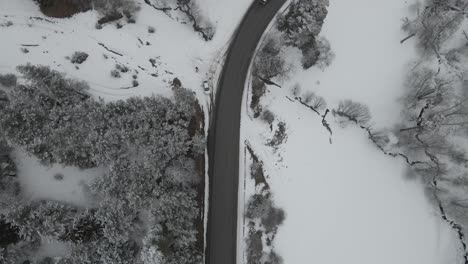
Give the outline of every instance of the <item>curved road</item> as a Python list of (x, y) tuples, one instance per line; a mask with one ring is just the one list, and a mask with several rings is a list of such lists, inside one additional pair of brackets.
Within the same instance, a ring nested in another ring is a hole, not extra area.
[(229, 50), (221, 77), (215, 102), (215, 107), (209, 132), (208, 143), (210, 186), (210, 202), (208, 218), (208, 225), (206, 259), (206, 264), (236, 264), (238, 193), (239, 171), (239, 152), (241, 108), (244, 87), (250, 63), (260, 38), (270, 22), (286, 0), (271, 0), (264, 6), (254, 1), (237, 30)]

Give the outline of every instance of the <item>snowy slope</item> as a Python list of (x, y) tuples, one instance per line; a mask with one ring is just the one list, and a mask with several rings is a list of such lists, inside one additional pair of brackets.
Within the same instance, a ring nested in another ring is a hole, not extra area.
[[(399, 120), (400, 106), (397, 101), (403, 92), (403, 80), (410, 64), (417, 56), (412, 39), (400, 44), (405, 35), (400, 29), (402, 18), (406, 16), (410, 1), (362, 0), (355, 1), (333, 0), (330, 4), (329, 12), (321, 35), (329, 39), (336, 57), (331, 66), (323, 71), (317, 67), (306, 71), (298, 69), (290, 79), (282, 83), (282, 89), (271, 85), (260, 103), (276, 115), (275, 128), (279, 120), (287, 123), (287, 140), (276, 150), (266, 145), (274, 133), (265, 122), (250, 117), (248, 106), (249, 94), (245, 93), (241, 142), (247, 140), (264, 162), (275, 202), (287, 212), (284, 225), (280, 226), (274, 247), (287, 264), (311, 263), (334, 264), (339, 263), (362, 264), (462, 264), (461, 247), (456, 235), (442, 219), (426, 197), (423, 183), (406, 178), (407, 167), (403, 161), (382, 154), (369, 140), (365, 131), (352, 126), (344, 128), (329, 114), (327, 118), (333, 132), (332, 136), (322, 125), (322, 118), (293, 99), (290, 88), (298, 82), (304, 91), (312, 91), (326, 99), (329, 108), (336, 108), (340, 100), (351, 99), (368, 105), (372, 114), (374, 126), (378, 128), (391, 127)], [(254, 192), (252, 181), (247, 176), (246, 197)], [(241, 178), (248, 174), (241, 170)]]

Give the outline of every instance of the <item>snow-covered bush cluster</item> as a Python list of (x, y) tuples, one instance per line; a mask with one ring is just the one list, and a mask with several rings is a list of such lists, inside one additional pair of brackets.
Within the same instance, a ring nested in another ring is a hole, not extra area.
[(251, 147), (247, 146), (248, 151), (252, 158), (251, 169), (251, 176), (255, 181), (255, 185), (259, 187), (256, 193), (251, 196), (247, 204), (245, 216), (248, 221), (248, 231), (246, 239), (246, 255), (247, 263), (266, 264), (279, 264), (283, 263), (283, 259), (275, 252), (273, 243), (279, 226), (282, 225), (285, 218), (285, 212), (274, 204), (271, 191), (264, 174), (263, 163), (256, 155)]
[(70, 60), (71, 63), (77, 64), (81, 64), (86, 61), (89, 55), (87, 53), (79, 51), (75, 52), (74, 52)]
[[(1, 170), (0, 187), (9, 191), (1, 192), (0, 229), (9, 237), (0, 254), (3, 263), (22, 263), (27, 260), (36, 261), (34, 253), (45, 239), (69, 243), (71, 250), (59, 263), (202, 263), (202, 241), (198, 230), (200, 215), (199, 193), (202, 171), (195, 160), (204, 159), (204, 137), (195, 122), (195, 115), (200, 115), (200, 108), (192, 92), (182, 87), (174, 90), (174, 99), (153, 96), (142, 98), (138, 97), (106, 103), (101, 100), (96, 100), (87, 93), (88, 86), (84, 83), (66, 78), (61, 74), (44, 66), (25, 65), (18, 68), (26, 80), (25, 85), (17, 85), (7, 93), (8, 101), (0, 101), (0, 131), (12, 146), (23, 149), (39, 158), (45, 164), (61, 164), (83, 168), (104, 167), (108, 171), (89, 185), (88, 192), (95, 202), (92, 207), (81, 207), (56, 201), (20, 200), (21, 190), (10, 187), (17, 184), (16, 178), (5, 174), (3, 169), (9, 169), (0, 158)], [(2, 152), (10, 150), (0, 145)]]
[(281, 49), (281, 44), (279, 40), (273, 37), (269, 37), (271, 38), (266, 39), (257, 53), (253, 62), (253, 75), (260, 77), (268, 80), (278, 76), (282, 77), (287, 75), (290, 70), (290, 66), (286, 64), (284, 56)]
[(328, 65), (334, 56), (331, 52), (329, 42), (323, 39), (317, 39), (317, 37), (321, 31), (323, 24), (328, 12), (327, 8), (329, 4), (328, 0), (323, 1), (317, 0), (294, 0), (286, 13), (278, 16), (277, 27), (279, 31), (284, 33), (283, 37), (286, 45), (297, 47), (303, 54), (302, 63), (304, 69), (308, 69), (319, 62), (319, 60), (324, 60), (323, 65)]
[(245, 215), (248, 222), (248, 232), (245, 241), (246, 245), (247, 263), (268, 264), (279, 264), (283, 263), (283, 259), (275, 252), (273, 243), (279, 226), (282, 224), (286, 216), (284, 211), (276, 206), (273, 201), (271, 191), (265, 176), (265, 172), (263, 167), (263, 163), (255, 154), (251, 146), (246, 147), (252, 159), (250, 167), (250, 176), (255, 182), (255, 186), (258, 187), (256, 193), (251, 196), (247, 204)]

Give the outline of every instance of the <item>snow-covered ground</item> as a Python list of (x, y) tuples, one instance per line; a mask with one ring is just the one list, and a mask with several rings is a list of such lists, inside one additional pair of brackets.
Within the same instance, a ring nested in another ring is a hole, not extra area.
[(414, 38), (400, 45), (400, 40), (406, 37), (408, 33), (401, 31), (402, 19), (408, 15), (408, 6), (413, 1), (397, 0), (388, 1), (382, 0), (360, 0), (356, 1), (336, 0), (331, 0), (328, 14), (321, 35), (328, 39), (336, 56), (331, 66), (324, 71), (316, 67), (308, 71), (301, 71), (290, 81), (301, 83), (304, 90), (311, 90), (324, 97), (329, 104), (336, 104), (339, 100), (351, 99), (368, 105), (373, 115), (373, 120), (380, 126), (390, 126), (399, 119), (400, 109), (397, 99), (403, 94), (403, 80), (408, 69), (408, 65), (416, 59), (417, 55), (414, 45)]
[[(370, 108), (375, 128), (392, 127), (399, 119), (401, 110), (397, 99), (403, 94), (403, 81), (408, 68), (417, 56), (412, 39), (400, 45), (400, 40), (407, 36), (401, 30), (401, 19), (405, 17), (411, 1), (399, 0), (390, 1), (384, 0), (331, 0), (328, 16), (321, 35), (329, 39), (336, 57), (331, 66), (323, 71), (315, 67), (307, 71), (299, 70), (280, 88), (270, 85), (260, 104), (275, 113), (277, 120), (287, 123), (287, 141), (276, 150), (265, 145), (273, 134), (267, 124), (257, 119), (253, 120), (245, 110), (243, 114), (241, 133), (242, 142), (247, 139), (265, 165), (266, 173), (276, 204), (286, 210), (286, 221), (280, 228), (274, 244), (276, 252), (283, 256), (284, 262), (289, 264), (310, 263), (334, 264), (338, 263), (363, 264), (462, 264), (461, 247), (455, 233), (439, 216), (438, 212), (426, 197), (423, 184), (405, 177), (407, 168), (403, 161), (385, 155), (373, 145), (364, 131), (352, 125), (342, 128), (330, 114), (327, 118), (333, 132), (332, 137), (322, 125), (322, 119), (308, 108), (293, 100), (290, 89), (294, 84), (299, 83), (304, 91), (312, 91), (325, 98), (330, 108), (336, 108), (339, 100), (350, 99), (366, 104)], [(247, 193), (253, 193), (253, 182), (247, 178)], [(241, 169), (241, 179), (245, 175)]]
[(30, 199), (47, 199), (67, 202), (81, 206), (90, 206), (92, 201), (86, 195), (85, 186), (97, 177), (105, 173), (105, 169), (99, 168), (83, 170), (73, 167), (65, 167), (58, 164), (49, 167), (42, 165), (38, 159), (20, 150), (14, 151), (15, 162), (18, 168), (18, 174), (24, 197)]
[[(98, 30), (95, 26), (98, 16), (96, 10), (78, 14), (70, 18), (62, 19), (46, 18), (39, 10), (32, 0), (0, 0), (0, 24), (5, 25), (0, 27), (1, 49), (0, 73), (14, 72), (16, 66), (27, 63), (47, 65), (54, 69), (64, 72), (69, 76), (88, 81), (94, 94), (108, 100), (121, 99), (136, 95), (169, 94), (169, 83), (174, 77), (178, 77), (186, 87), (195, 90), (202, 102), (206, 101), (202, 89), (202, 81), (210, 77), (213, 70), (213, 63), (219, 62), (220, 53), (228, 43), (232, 34), (252, 1), (253, 0), (229, 1), (202, 0), (197, 1), (203, 13), (215, 24), (216, 34), (212, 41), (206, 42), (187, 24), (179, 23), (163, 13), (145, 4), (143, 0), (136, 0), (142, 9), (136, 14), (136, 24), (126, 24), (120, 29), (116, 29), (115, 23), (111, 23)], [(82, 51), (91, 55), (82, 65), (75, 65), (64, 58), (71, 55), (76, 51)], [(112, 78), (110, 74), (117, 64), (125, 65), (131, 70), (127, 73), (123, 73), (121, 78)], [(132, 77), (135, 73), (138, 77), (139, 86), (132, 89)], [(21, 52), (22, 44), (39, 46), (27, 47), (29, 53)], [(148, 33), (149, 26), (155, 27), (155, 33)], [(120, 54), (120, 55), (107, 51), (104, 46)], [(199, 67), (199, 73), (195, 72), (195, 67)], [(149, 59), (154, 59), (154, 67)], [(11, 21), (11, 26), (5, 26)]]

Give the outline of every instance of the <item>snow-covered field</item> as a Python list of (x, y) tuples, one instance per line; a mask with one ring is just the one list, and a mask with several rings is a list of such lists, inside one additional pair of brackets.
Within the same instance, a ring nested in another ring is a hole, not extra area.
[(18, 174), (21, 185), (23, 195), (30, 199), (47, 199), (59, 201), (63, 201), (75, 204), (79, 206), (87, 206), (91, 205), (91, 201), (84, 191), (84, 186), (105, 172), (104, 168), (99, 168), (83, 170), (73, 167), (66, 167), (56, 164), (50, 167), (42, 165), (38, 159), (20, 150), (14, 152), (15, 161), (18, 168)]
[[(100, 29), (94, 28), (99, 14), (95, 10), (75, 15), (71, 18), (61, 19), (47, 18), (42, 14), (32, 0), (0, 0), (0, 24), (5, 25), (0, 28), (1, 48), (0, 73), (14, 72), (17, 65), (28, 63), (46, 65), (65, 73), (69, 76), (87, 81), (95, 95), (108, 100), (121, 99), (136, 95), (169, 94), (169, 83), (175, 77), (179, 78), (186, 87), (195, 90), (202, 102), (206, 101), (202, 89), (202, 82), (210, 77), (223, 50), (252, 0), (228, 1), (202, 0), (198, 1), (201, 10), (216, 26), (216, 34), (212, 41), (206, 42), (189, 25), (180, 23), (161, 12), (145, 4), (143, 0), (137, 1), (142, 9), (136, 14), (136, 24), (126, 24), (118, 30), (113, 22)], [(75, 65), (65, 58), (72, 55), (76, 51), (89, 53), (89, 57), (82, 65)], [(127, 73), (123, 73), (121, 78), (112, 78), (110, 74), (117, 64), (125, 65), (131, 70)], [(137, 75), (138, 87), (132, 88), (132, 75)], [(21, 45), (39, 45), (26, 48), (30, 51), (23, 54)], [(148, 33), (149, 26), (155, 27), (155, 33)], [(120, 54), (116, 54), (106, 50), (103, 46)], [(199, 72), (195, 72), (195, 67), (199, 67)], [(11, 21), (11, 26), (5, 26)], [(151, 64), (150, 59), (155, 60)]]
[[(405, 17), (411, 1), (363, 0), (354, 1), (340, 0), (331, 0), (328, 14), (321, 35), (329, 39), (336, 57), (331, 66), (323, 71), (315, 67), (307, 71), (299, 70), (280, 88), (271, 85), (260, 103), (266, 108), (274, 112), (278, 120), (287, 123), (287, 141), (276, 150), (265, 145), (273, 135), (266, 123), (249, 117), (246, 106), (242, 122), (242, 141), (246, 138), (264, 163), (275, 202), (286, 211), (286, 221), (279, 229), (274, 248), (288, 264), (311, 263), (334, 264), (338, 263), (375, 264), (462, 264), (461, 247), (454, 232), (441, 219), (437, 211), (426, 198), (423, 184), (406, 176), (407, 167), (403, 161), (385, 155), (373, 145), (364, 131), (352, 125), (342, 128), (330, 114), (327, 118), (333, 132), (332, 137), (322, 125), (322, 119), (312, 111), (292, 99), (291, 87), (298, 82), (304, 91), (312, 91), (325, 98), (330, 108), (336, 108), (339, 100), (350, 99), (366, 104), (371, 109), (373, 128), (392, 127), (400, 118), (400, 105), (397, 100), (403, 93), (403, 81), (408, 68), (417, 56), (412, 39), (400, 45), (400, 40), (407, 36), (401, 29), (401, 19)], [(253, 193), (253, 182), (247, 178), (247, 193)]]

